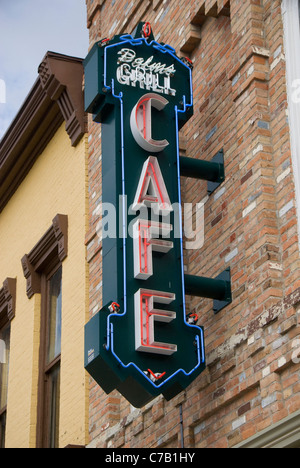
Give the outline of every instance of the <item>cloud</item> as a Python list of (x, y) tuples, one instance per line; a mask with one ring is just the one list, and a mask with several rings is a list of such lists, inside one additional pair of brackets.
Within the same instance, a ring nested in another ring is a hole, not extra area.
[(4, 80), (2, 79), (0, 79), (0, 104), (5, 104), (6, 102), (6, 84)]
[(6, 104), (0, 104), (0, 139), (25, 99), (36, 79), (38, 67), (47, 51), (52, 51), (84, 58), (88, 52), (88, 31), (86, 27), (86, 7), (85, 0), (0, 0), (0, 79), (6, 83)]

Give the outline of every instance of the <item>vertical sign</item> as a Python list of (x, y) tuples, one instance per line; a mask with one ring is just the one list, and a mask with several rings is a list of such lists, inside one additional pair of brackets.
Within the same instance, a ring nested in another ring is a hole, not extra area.
[(178, 58), (173, 48), (155, 41), (149, 25), (140, 24), (134, 36), (124, 35), (95, 44), (85, 61), (85, 96), (86, 110), (93, 114), (93, 120), (102, 124), (102, 206), (103, 304), (107, 304), (85, 326), (85, 368), (107, 393), (117, 388), (134, 406), (141, 407), (159, 394), (171, 399), (189, 385), (205, 368), (203, 329), (186, 318), (182, 230), (182, 211), (180, 189), (179, 145), (178, 131), (193, 114), (192, 69)]

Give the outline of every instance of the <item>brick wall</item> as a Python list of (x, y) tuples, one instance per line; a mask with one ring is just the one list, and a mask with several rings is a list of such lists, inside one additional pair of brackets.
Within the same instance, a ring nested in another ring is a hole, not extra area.
[[(181, 447), (183, 429), (184, 447), (231, 447), (300, 409), (299, 366), (292, 357), (299, 335), (300, 293), (299, 256), (295, 193), (287, 116), (287, 96), (285, 74), (285, 59), (280, 0), (206, 0), (194, 1), (148, 0), (130, 1), (87, 0), (87, 16), (91, 45), (99, 39), (126, 32), (131, 33), (139, 21), (150, 21), (156, 40), (172, 45), (180, 56), (188, 56), (193, 60), (194, 116), (181, 131), (180, 143), (185, 156), (210, 160), (220, 149), (224, 149), (226, 181), (207, 199), (206, 182), (182, 179), (184, 201), (196, 203), (205, 200), (205, 242), (199, 250), (185, 249), (185, 265), (188, 273), (214, 277), (231, 266), (233, 303), (216, 316), (212, 313), (212, 300), (187, 297), (189, 309), (196, 312), (205, 331), (207, 368), (188, 389), (170, 402), (159, 398), (141, 410), (133, 409), (116, 391), (107, 397), (91, 379), (90, 404), (90, 438), (92, 447)], [(89, 202), (90, 226), (86, 241), (90, 271), (90, 314), (97, 312), (101, 306), (101, 243), (97, 235), (98, 207), (101, 197), (101, 127), (89, 120)]]

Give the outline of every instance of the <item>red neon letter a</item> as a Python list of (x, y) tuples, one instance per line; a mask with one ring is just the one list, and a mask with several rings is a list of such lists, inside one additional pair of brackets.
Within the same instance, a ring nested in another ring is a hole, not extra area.
[(167, 214), (172, 211), (172, 209), (168, 193), (164, 181), (157, 158), (153, 156), (151, 156), (145, 161), (133, 205), (133, 210), (138, 210), (140, 205), (145, 205), (154, 209), (158, 209), (163, 214)]

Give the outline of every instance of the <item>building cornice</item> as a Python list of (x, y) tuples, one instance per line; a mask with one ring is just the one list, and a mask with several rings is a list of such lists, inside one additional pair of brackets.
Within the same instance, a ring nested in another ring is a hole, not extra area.
[(83, 72), (82, 59), (66, 56), (48, 51), (38, 69), (39, 75), (21, 108), (0, 143), (0, 213), (27, 174), (37, 158), (45, 148), (57, 130), (65, 120), (67, 130), (72, 146), (76, 146), (86, 130), (83, 95)]
[(300, 428), (300, 411), (296, 411), (296, 412), (279, 422), (269, 427), (239, 444), (233, 448), (299, 448)]

